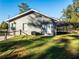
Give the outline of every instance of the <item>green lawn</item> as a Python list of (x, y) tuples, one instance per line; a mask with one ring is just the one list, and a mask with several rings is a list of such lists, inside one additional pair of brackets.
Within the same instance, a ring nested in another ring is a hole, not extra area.
[(79, 51), (79, 38), (78, 34), (67, 34), (65, 35), (58, 35), (54, 37), (47, 37), (33, 36), (16, 36), (4, 41), (1, 41), (0, 44), (0, 59), (73, 59), (71, 58), (76, 59), (78, 59)]

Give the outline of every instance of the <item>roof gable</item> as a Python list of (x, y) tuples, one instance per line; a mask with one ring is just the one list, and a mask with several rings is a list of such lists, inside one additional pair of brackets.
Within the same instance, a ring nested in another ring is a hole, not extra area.
[(53, 18), (47, 15), (40, 12), (33, 9), (32, 9), (28, 11), (15, 16), (6, 20), (9, 22), (10, 22), (17, 19), (30, 14), (34, 12), (38, 13), (42, 15), (51, 19), (53, 19)]

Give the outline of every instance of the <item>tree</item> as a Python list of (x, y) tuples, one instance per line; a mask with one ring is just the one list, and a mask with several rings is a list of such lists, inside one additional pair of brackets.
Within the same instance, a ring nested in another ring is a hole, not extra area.
[(21, 13), (25, 12), (31, 9), (29, 7), (26, 3), (20, 3), (22, 4), (18, 5), (20, 12)]
[(79, 0), (73, 0), (73, 3), (78, 2)]
[(0, 28), (3, 29), (8, 29), (8, 24), (7, 23), (3, 21), (0, 25)]
[(66, 20), (65, 21), (72, 23), (75, 29), (79, 26), (76, 25), (79, 23), (79, 0), (73, 0), (73, 4), (72, 5), (68, 5), (68, 7), (67, 8), (63, 10), (63, 16), (64, 16)]

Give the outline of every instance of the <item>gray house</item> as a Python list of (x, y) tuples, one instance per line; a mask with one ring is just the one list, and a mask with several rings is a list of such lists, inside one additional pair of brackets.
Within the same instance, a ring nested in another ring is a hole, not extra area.
[[(9, 24), (9, 29), (8, 29), (11, 32), (14, 30), (16, 31), (16, 35), (21, 34), (19, 33), (20, 30), (22, 31), (22, 34), (26, 33), (26, 34), (31, 35), (36, 33), (39, 33), (44, 35), (53, 35), (56, 34), (56, 30), (55, 30), (55, 22), (54, 22), (54, 19), (48, 16), (49, 16), (42, 13), (32, 9), (28, 11), (6, 20), (8, 20), (8, 24)], [(12, 34), (12, 33), (11, 34)]]

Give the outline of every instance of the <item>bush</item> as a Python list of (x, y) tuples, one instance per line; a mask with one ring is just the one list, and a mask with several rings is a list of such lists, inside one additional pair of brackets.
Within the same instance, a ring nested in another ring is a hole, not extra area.
[(10, 39), (15, 40), (13, 39), (18, 40), (35, 40), (39, 38), (40, 38), (40, 36), (36, 36), (30, 35), (19, 35), (9, 38)]
[(3, 21), (0, 25), (0, 29), (8, 29), (8, 23), (7, 23)]

